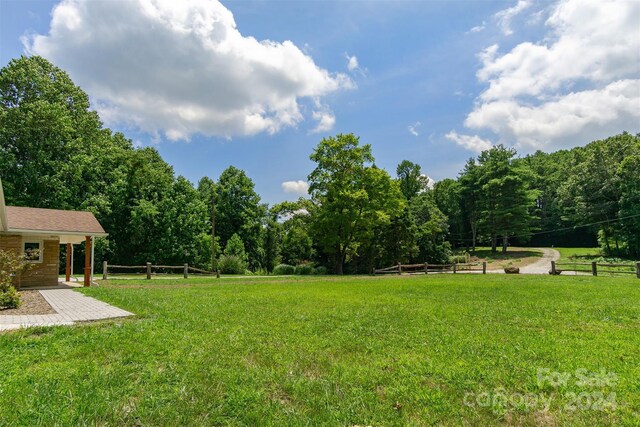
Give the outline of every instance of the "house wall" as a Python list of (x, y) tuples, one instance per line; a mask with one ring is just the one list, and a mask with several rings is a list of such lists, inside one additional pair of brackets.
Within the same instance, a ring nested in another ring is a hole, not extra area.
[[(24, 287), (40, 285), (56, 285), (58, 282), (59, 256), (59, 239), (43, 239), (43, 258), (41, 263), (33, 263), (32, 268), (23, 274), (16, 282), (20, 286)], [(23, 241), (32, 239), (18, 235), (10, 235), (2, 234), (0, 237), (0, 250), (11, 250), (18, 254), (22, 253)]]

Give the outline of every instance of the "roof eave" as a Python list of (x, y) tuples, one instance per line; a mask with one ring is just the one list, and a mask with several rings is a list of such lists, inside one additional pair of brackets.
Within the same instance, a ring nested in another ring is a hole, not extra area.
[(68, 235), (87, 236), (102, 237), (106, 237), (110, 234), (104, 232), (73, 231), (57, 230), (41, 230), (27, 229), (23, 229), (11, 228), (13, 229), (4, 230), (8, 233), (15, 233), (34, 234), (57, 235)]

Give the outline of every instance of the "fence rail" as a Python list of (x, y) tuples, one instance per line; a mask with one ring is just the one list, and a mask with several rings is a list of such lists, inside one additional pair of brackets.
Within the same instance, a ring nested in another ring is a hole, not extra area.
[[(190, 274), (201, 276), (202, 275), (215, 275), (219, 278), (219, 272), (214, 272), (197, 268), (189, 265), (187, 263), (178, 266), (164, 265), (154, 265), (148, 261), (145, 265), (138, 265), (130, 266), (124, 265), (109, 265), (107, 261), (103, 261), (103, 280), (107, 280), (108, 276), (123, 275), (146, 275), (146, 279), (150, 280), (152, 276), (160, 274), (157, 270), (181, 270), (185, 279), (187, 279)], [(121, 273), (109, 272), (109, 269), (114, 270), (144, 270), (144, 271), (129, 273), (131, 272)]]
[[(640, 280), (640, 262), (635, 263), (635, 265), (631, 264), (600, 263), (596, 262), (587, 263), (569, 262), (558, 262), (552, 261), (549, 273), (553, 275), (558, 275), (563, 272), (590, 273), (594, 276), (598, 276), (598, 274), (602, 274), (614, 276), (620, 274), (628, 274), (635, 275)], [(585, 266), (591, 267), (586, 270)]]
[(393, 266), (374, 270), (373, 275), (382, 274), (418, 274), (441, 273), (445, 273), (449, 272), (456, 273), (468, 271), (477, 271), (486, 274), (487, 270), (487, 264), (485, 260), (484, 262), (468, 263), (438, 264), (421, 263), (419, 264), (400, 264)]

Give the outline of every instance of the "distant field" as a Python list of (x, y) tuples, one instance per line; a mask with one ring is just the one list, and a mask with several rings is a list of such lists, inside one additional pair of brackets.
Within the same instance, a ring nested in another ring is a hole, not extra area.
[(452, 425), (640, 425), (640, 407), (638, 351), (640, 347), (640, 288), (638, 279), (579, 277), (478, 275), (431, 275), (408, 277), (320, 277), (226, 280), (172, 279), (111, 281), (81, 291), (138, 314), (135, 318), (70, 327), (40, 328), (0, 335), (0, 425), (328, 425), (333, 426)]

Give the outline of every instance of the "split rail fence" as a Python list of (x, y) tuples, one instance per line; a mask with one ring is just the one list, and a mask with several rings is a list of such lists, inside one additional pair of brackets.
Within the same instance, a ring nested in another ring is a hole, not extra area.
[(486, 262), (468, 263), (438, 264), (421, 263), (419, 264), (399, 264), (391, 267), (380, 269), (375, 269), (373, 273), (374, 275), (381, 274), (418, 274), (441, 273), (449, 273), (480, 272), (483, 274), (487, 274), (487, 263)]
[(635, 265), (631, 264), (599, 263), (595, 262), (588, 263), (568, 262), (558, 263), (552, 260), (550, 274), (555, 275), (561, 274), (563, 272), (573, 272), (583, 274), (590, 274), (594, 276), (603, 275), (613, 276), (618, 275), (636, 275), (636, 277), (640, 279), (640, 262), (637, 262)]
[[(206, 276), (217, 275), (217, 272), (213, 272), (190, 266), (186, 263), (180, 266), (158, 265), (154, 265), (148, 261), (145, 265), (132, 266), (118, 265), (110, 265), (107, 261), (103, 261), (103, 274), (102, 279), (107, 280), (108, 276), (127, 275), (146, 275), (146, 279), (150, 279), (154, 276), (166, 274), (177, 274), (181, 271), (184, 278), (187, 279), (190, 274), (198, 276)], [(174, 273), (177, 269), (178, 273)]]

